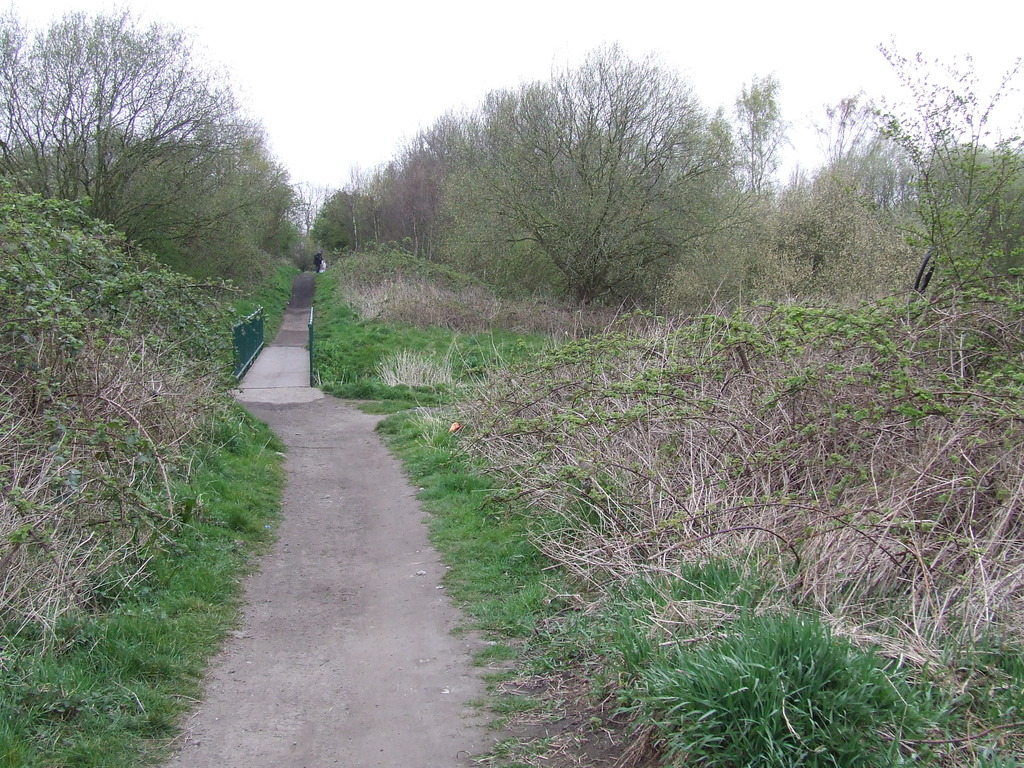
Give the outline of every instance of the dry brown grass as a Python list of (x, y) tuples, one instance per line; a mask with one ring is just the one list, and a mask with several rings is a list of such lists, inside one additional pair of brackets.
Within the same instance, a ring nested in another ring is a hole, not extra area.
[(1019, 371), (1024, 367), (1024, 319), (1006, 303), (957, 300), (907, 308), (906, 300), (847, 311), (788, 306), (751, 310), (741, 317), (705, 317), (688, 322), (651, 324), (563, 346), (541, 363), (498, 375), (483, 398), (460, 415), (467, 446), (502, 478), (508, 497), (529, 508), (538, 544), (549, 556), (579, 576), (596, 583), (723, 557), (750, 563), (800, 603), (812, 602), (855, 636), (901, 638), (893, 652), (924, 660), (941, 638), (1006, 633), (1019, 637), (1024, 572), (1024, 420)]
[(377, 366), (377, 373), (383, 383), (389, 386), (431, 387), (441, 385), (449, 385), (454, 382), (450, 355), (438, 360), (435, 355), (409, 350), (399, 350), (383, 359)]
[(504, 300), (485, 288), (472, 286), (458, 288), (446, 287), (428, 279), (398, 275), (382, 281), (364, 284), (354, 279), (345, 279), (340, 286), (343, 300), (357, 311), (362, 318), (384, 322), (441, 327), (464, 333), (481, 333), (499, 329), (520, 333), (538, 333), (552, 336), (578, 338), (603, 329), (614, 321), (616, 314), (613, 310), (595, 309), (572, 311), (559, 304), (538, 300)]

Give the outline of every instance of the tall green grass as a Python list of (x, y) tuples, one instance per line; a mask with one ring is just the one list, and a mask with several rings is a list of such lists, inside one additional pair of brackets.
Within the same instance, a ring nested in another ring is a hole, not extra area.
[(660, 654), (640, 673), (634, 706), (642, 719), (655, 725), (669, 761), (699, 760), (702, 766), (727, 768), (738, 765), (807, 766), (892, 766), (900, 763), (899, 743), (907, 732), (919, 737), (923, 718), (910, 686), (899, 675), (886, 670), (878, 658), (832, 636), (827, 627), (813, 617), (789, 613), (748, 617), (739, 621), (725, 634), (693, 649), (675, 644), (668, 653)]

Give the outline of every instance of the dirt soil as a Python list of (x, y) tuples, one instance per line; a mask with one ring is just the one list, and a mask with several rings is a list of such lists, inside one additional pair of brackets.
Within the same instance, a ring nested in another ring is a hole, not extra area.
[(440, 585), (444, 567), (428, 542), (423, 513), (405, 476), (374, 430), (378, 419), (309, 387), (305, 345), (313, 275), (298, 276), (282, 330), (244, 379), (236, 396), (254, 415), (268, 423), (287, 445), (283, 517), (276, 543), (244, 586), (244, 619), (211, 666), (204, 700), (184, 725), (177, 752), (166, 768), (319, 768), (323, 766), (411, 768), (451, 768), (474, 765), (471, 758), (492, 746), (483, 718), (466, 703), (483, 696), (485, 689), (469, 659), (482, 641), (452, 632), (461, 619)]

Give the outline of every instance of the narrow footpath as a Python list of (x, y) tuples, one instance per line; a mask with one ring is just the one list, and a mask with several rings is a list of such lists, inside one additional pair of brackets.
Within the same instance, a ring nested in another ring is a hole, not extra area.
[(268, 423), (286, 444), (286, 485), (279, 539), (244, 586), (244, 620), (214, 662), (207, 680), (205, 700), (185, 724), (178, 751), (167, 768), (374, 768), (461, 768), (490, 746), (482, 718), (466, 702), (483, 697), (484, 686), (469, 662), (478, 640), (451, 634), (460, 617), (440, 586), (444, 568), (427, 539), (423, 513), (406, 478), (373, 429), (379, 419), (310, 387), (306, 338), (314, 275), (298, 275), (281, 330), (242, 381), (236, 396), (254, 415)]

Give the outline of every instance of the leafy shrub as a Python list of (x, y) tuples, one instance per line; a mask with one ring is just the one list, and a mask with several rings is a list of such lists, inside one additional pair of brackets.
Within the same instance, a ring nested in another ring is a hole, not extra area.
[(881, 212), (856, 189), (856, 181), (837, 170), (822, 170), (810, 185), (793, 185), (781, 196), (777, 210), (772, 213), (773, 231), (753, 269), (752, 282), (755, 295), (763, 297), (813, 296), (826, 297), (832, 302), (847, 302), (887, 295), (896, 286), (910, 287), (919, 258), (907, 244), (891, 214)]

